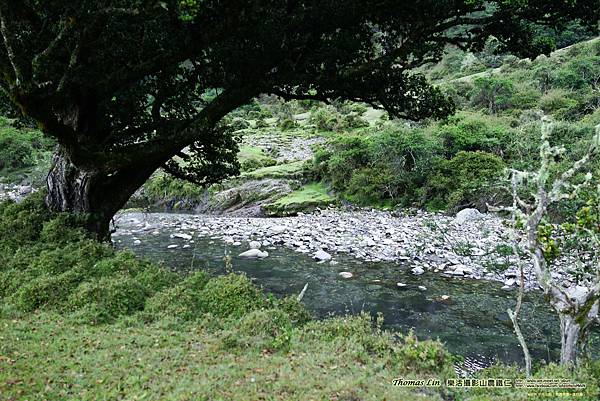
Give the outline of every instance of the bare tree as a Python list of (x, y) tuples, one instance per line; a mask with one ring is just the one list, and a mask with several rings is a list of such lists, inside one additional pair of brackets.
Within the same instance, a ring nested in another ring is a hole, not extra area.
[[(553, 129), (552, 123), (543, 117), (540, 153), (541, 165), (536, 172), (511, 171), (513, 202), (512, 206), (500, 209), (511, 212), (513, 225), (511, 234), (515, 240), (513, 249), (517, 254), (517, 241), (521, 242), (531, 259), (533, 275), (559, 317), (561, 337), (561, 364), (573, 365), (592, 324), (599, 321), (600, 279), (600, 219), (593, 220), (577, 217), (574, 224), (551, 225), (547, 221), (549, 207), (579, 196), (584, 188), (598, 191), (590, 201), (590, 205), (579, 210), (588, 213), (593, 209), (600, 215), (600, 184), (592, 182), (592, 174), (588, 172), (582, 182), (575, 184), (575, 175), (586, 167), (600, 149), (600, 125), (596, 127), (596, 132), (587, 153), (564, 172), (556, 173), (557, 158), (566, 151), (563, 147), (551, 145), (549, 140)], [(524, 271), (520, 260), (521, 282), (515, 311), (507, 310), (525, 355), (528, 375), (531, 369), (531, 362), (526, 343), (518, 325), (518, 316), (521, 306), (524, 287)], [(529, 196), (521, 196), (522, 188), (533, 188)], [(563, 253), (558, 255), (549, 254), (562, 247)]]

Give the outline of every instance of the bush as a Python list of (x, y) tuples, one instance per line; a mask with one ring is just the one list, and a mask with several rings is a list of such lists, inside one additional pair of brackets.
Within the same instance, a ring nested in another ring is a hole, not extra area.
[(298, 124), (296, 120), (292, 117), (284, 117), (278, 120), (278, 126), (281, 130), (285, 131), (293, 129), (298, 127)]
[(308, 120), (309, 124), (315, 125), (319, 130), (324, 131), (336, 131), (342, 124), (342, 117), (333, 106), (329, 106), (317, 108), (311, 111), (310, 116)]
[(147, 300), (144, 315), (150, 320), (159, 319), (162, 317), (171, 317), (181, 321), (188, 321), (195, 320), (201, 317), (205, 310), (201, 301), (201, 293), (208, 281), (208, 276), (203, 272), (195, 272), (178, 284), (167, 288)]
[(269, 309), (267, 310), (257, 310), (250, 312), (234, 322), (231, 329), (224, 332), (221, 341), (225, 349), (246, 348), (254, 348), (259, 351), (265, 350), (274, 351), (289, 348), (291, 338), (292, 322), (289, 316), (284, 311), (277, 309)]
[(87, 322), (96, 324), (106, 322), (120, 316), (130, 315), (135, 312), (143, 309), (148, 292), (138, 281), (131, 277), (126, 275), (116, 275), (111, 277), (104, 277), (97, 280), (82, 283), (70, 296), (68, 302), (68, 307), (77, 310), (83, 310), (78, 315), (79, 318), (83, 318)]
[(231, 274), (225, 276), (216, 277), (207, 282), (205, 286), (198, 296), (198, 300), (204, 312), (213, 314), (214, 316), (223, 318), (228, 317), (237, 318), (251, 311), (265, 306), (266, 302), (262, 293), (252, 283), (245, 275)]
[(49, 309), (63, 308), (68, 298), (74, 290), (84, 278), (83, 273), (73, 269), (60, 274), (53, 275), (47, 274), (37, 276), (25, 282), (21, 282), (16, 292), (9, 296), (9, 302), (13, 303), (17, 308), (25, 312), (31, 312), (41, 308)]
[(427, 201), (432, 205), (444, 205), (454, 211), (468, 206), (477, 208), (481, 210), (486, 210), (486, 203), (495, 204), (503, 194), (502, 187), (497, 184), (506, 167), (502, 159), (495, 155), (480, 151), (474, 152), (468, 152), (460, 151), (456, 156), (449, 160), (440, 160), (435, 172), (428, 181), (427, 188)]
[(497, 113), (512, 106), (515, 91), (512, 82), (507, 79), (493, 76), (492, 76), (475, 79), (473, 88), (470, 95), (472, 106), (488, 109), (487, 110), (492, 113)]
[(8, 170), (6, 171), (18, 170), (31, 167), (36, 164), (42, 153), (50, 151), (53, 145), (52, 141), (44, 137), (40, 131), (27, 128), (17, 128), (11, 125), (9, 121), (0, 116), (0, 170)]
[(249, 123), (244, 119), (239, 117), (235, 117), (228, 125), (233, 131), (237, 131), (246, 129), (250, 127)]
[(441, 138), (446, 156), (452, 157), (461, 151), (482, 151), (501, 155), (505, 152), (512, 134), (508, 128), (500, 121), (482, 116), (478, 116), (467, 114), (463, 114), (452, 118), (445, 124), (441, 126), (437, 134)]

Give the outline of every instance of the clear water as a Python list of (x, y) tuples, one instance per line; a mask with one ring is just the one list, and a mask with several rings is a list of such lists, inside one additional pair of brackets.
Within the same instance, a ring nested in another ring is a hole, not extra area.
[[(116, 246), (130, 248), (139, 255), (163, 262), (167, 266), (180, 271), (204, 269), (213, 274), (225, 274), (223, 258), (226, 253), (232, 254), (234, 271), (244, 272), (267, 291), (279, 295), (298, 294), (307, 282), (309, 286), (302, 301), (316, 316), (323, 317), (333, 314), (358, 313), (365, 311), (383, 314), (386, 328), (406, 334), (412, 328), (418, 337), (440, 339), (452, 352), (484, 363), (495, 360), (521, 363), (522, 355), (506, 312), (506, 308), (514, 308), (516, 292), (500, 290), (502, 283), (442, 277), (432, 273), (416, 276), (410, 274), (408, 265), (393, 263), (368, 263), (340, 255), (335, 256), (340, 263), (334, 266), (324, 263), (317, 263), (308, 255), (281, 247), (267, 250), (270, 256), (263, 260), (238, 258), (238, 254), (246, 249), (243, 245), (239, 247), (229, 246), (218, 239), (196, 238), (190, 248), (181, 248), (187, 241), (169, 238), (170, 230), (161, 230), (160, 235), (152, 235), (150, 231), (134, 233), (142, 243), (134, 246), (131, 234), (115, 236)], [(531, 352), (536, 360), (548, 360), (557, 358), (560, 347), (557, 318), (544, 301), (540, 293), (528, 293), (525, 297), (522, 313), (522, 330), (526, 335)], [(592, 336), (592, 349), (597, 352), (600, 344), (598, 330)], [(343, 271), (352, 272), (355, 276), (347, 280), (338, 275)], [(167, 245), (175, 243), (181, 245), (175, 249), (167, 249)], [(398, 281), (408, 285), (403, 289), (397, 288)], [(442, 300), (441, 295), (449, 295), (449, 300)], [(426, 291), (420, 290), (417, 286), (426, 286)]]

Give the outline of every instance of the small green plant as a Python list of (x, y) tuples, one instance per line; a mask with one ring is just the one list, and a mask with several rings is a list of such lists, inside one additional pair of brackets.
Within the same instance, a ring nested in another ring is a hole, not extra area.
[(452, 248), (454, 252), (455, 253), (460, 256), (468, 256), (472, 255), (473, 249), (473, 244), (472, 244), (468, 242), (459, 242), (455, 245)]

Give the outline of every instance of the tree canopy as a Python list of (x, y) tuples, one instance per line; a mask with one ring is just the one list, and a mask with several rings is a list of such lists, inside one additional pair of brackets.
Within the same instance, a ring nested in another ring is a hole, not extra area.
[[(184, 177), (188, 166), (194, 167), (194, 180), (207, 185), (237, 171), (235, 143), (227, 129), (219, 124), (223, 117), (259, 94), (275, 94), (285, 99), (354, 100), (385, 108), (392, 115), (413, 120), (445, 117), (454, 111), (453, 103), (412, 69), (440, 58), (447, 43), (466, 48), (481, 48), (489, 36), (494, 34), (504, 49), (527, 57), (551, 50), (548, 42), (536, 35), (540, 26), (560, 27), (575, 20), (591, 32), (598, 29), (600, 0), (425, 0), (407, 1), (377, 0), (262, 1), (176, 0), (24, 0), (20, 1), (0, 0), (0, 88), (7, 98), (60, 144), (59, 156), (77, 171), (93, 172), (95, 180), (103, 180), (102, 192), (117, 181), (139, 186), (155, 168), (164, 167)], [(74, 206), (73, 191), (68, 191), (48, 204), (58, 210), (84, 211), (95, 208)], [(59, 187), (67, 185), (64, 167)], [(131, 171), (142, 171), (133, 180)], [(71, 182), (80, 173), (69, 173)], [(119, 190), (131, 193), (122, 184)]]

